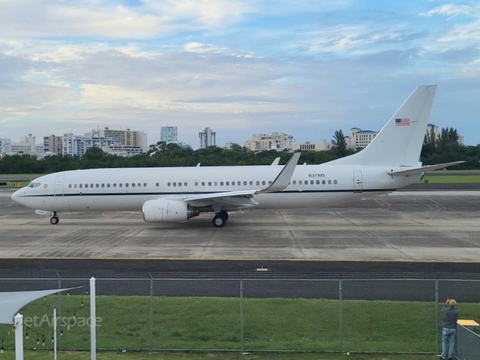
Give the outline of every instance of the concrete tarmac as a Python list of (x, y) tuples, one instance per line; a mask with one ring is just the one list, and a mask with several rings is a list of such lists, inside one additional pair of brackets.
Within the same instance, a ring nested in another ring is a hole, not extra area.
[(153, 260), (158, 259), (259, 261), (263, 260), (322, 261), (448, 262), (480, 263), (480, 191), (427, 191), (397, 192), (387, 196), (380, 196), (333, 207), (295, 210), (251, 211), (230, 214), (230, 219), (224, 228), (214, 228), (211, 223), (212, 214), (206, 214), (181, 224), (156, 224), (143, 222), (141, 213), (104, 212), (100, 213), (60, 213), (60, 224), (50, 225), (48, 217), (36, 216), (33, 211), (12, 202), (10, 198), (11, 190), (0, 190), (0, 258), (6, 259), (78, 259)]

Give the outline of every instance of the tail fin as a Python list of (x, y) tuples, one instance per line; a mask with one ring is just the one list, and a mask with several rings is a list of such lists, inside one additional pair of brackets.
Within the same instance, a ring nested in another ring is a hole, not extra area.
[(436, 91), (436, 85), (425, 85), (418, 87), (395, 113), (367, 147), (358, 153), (339, 159), (329, 162), (329, 164), (340, 165), (380, 165), (403, 166), (410, 167), (417, 166), (419, 159), (429, 118), (434, 96)]

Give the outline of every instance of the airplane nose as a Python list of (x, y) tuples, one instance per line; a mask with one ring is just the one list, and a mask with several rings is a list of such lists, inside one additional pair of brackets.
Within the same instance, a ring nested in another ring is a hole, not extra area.
[(11, 199), (16, 202), (18, 202), (20, 195), (20, 193), (24, 190), (22, 189), (18, 189), (20, 190), (17, 190), (11, 195)]

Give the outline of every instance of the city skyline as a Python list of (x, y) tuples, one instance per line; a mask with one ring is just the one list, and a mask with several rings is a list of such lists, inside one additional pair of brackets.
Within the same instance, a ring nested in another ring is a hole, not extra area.
[(480, 142), (480, 127), (477, 104), (480, 94), (480, 4), (472, 1), (450, 1), (434, 0), (393, 2), (349, 1), (299, 3), (288, 0), (271, 1), (235, 0), (216, 1), (200, 0), (196, 2), (124, 0), (113, 2), (104, 0), (63, 2), (48, 0), (38, 3), (25, 0), (4, 0), (0, 17), (0, 138), (15, 139), (30, 133), (42, 136), (72, 132), (80, 134), (93, 127), (142, 128), (147, 134), (150, 145), (158, 141), (161, 123), (178, 127), (179, 139), (196, 147), (199, 130), (207, 125), (216, 131), (218, 144), (233, 142), (240, 144), (252, 134), (280, 131), (294, 135), (297, 142), (331, 139), (336, 130), (357, 126), (378, 131), (417, 85), (439, 84), (430, 121), (441, 127), (453, 127), (465, 136), (465, 144), (474, 145)]

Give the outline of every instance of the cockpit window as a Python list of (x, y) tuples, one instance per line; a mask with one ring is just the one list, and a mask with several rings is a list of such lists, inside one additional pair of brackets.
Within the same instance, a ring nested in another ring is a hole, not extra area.
[(35, 188), (40, 187), (41, 183), (39, 182), (33, 182), (29, 184), (28, 187), (33, 188)]

